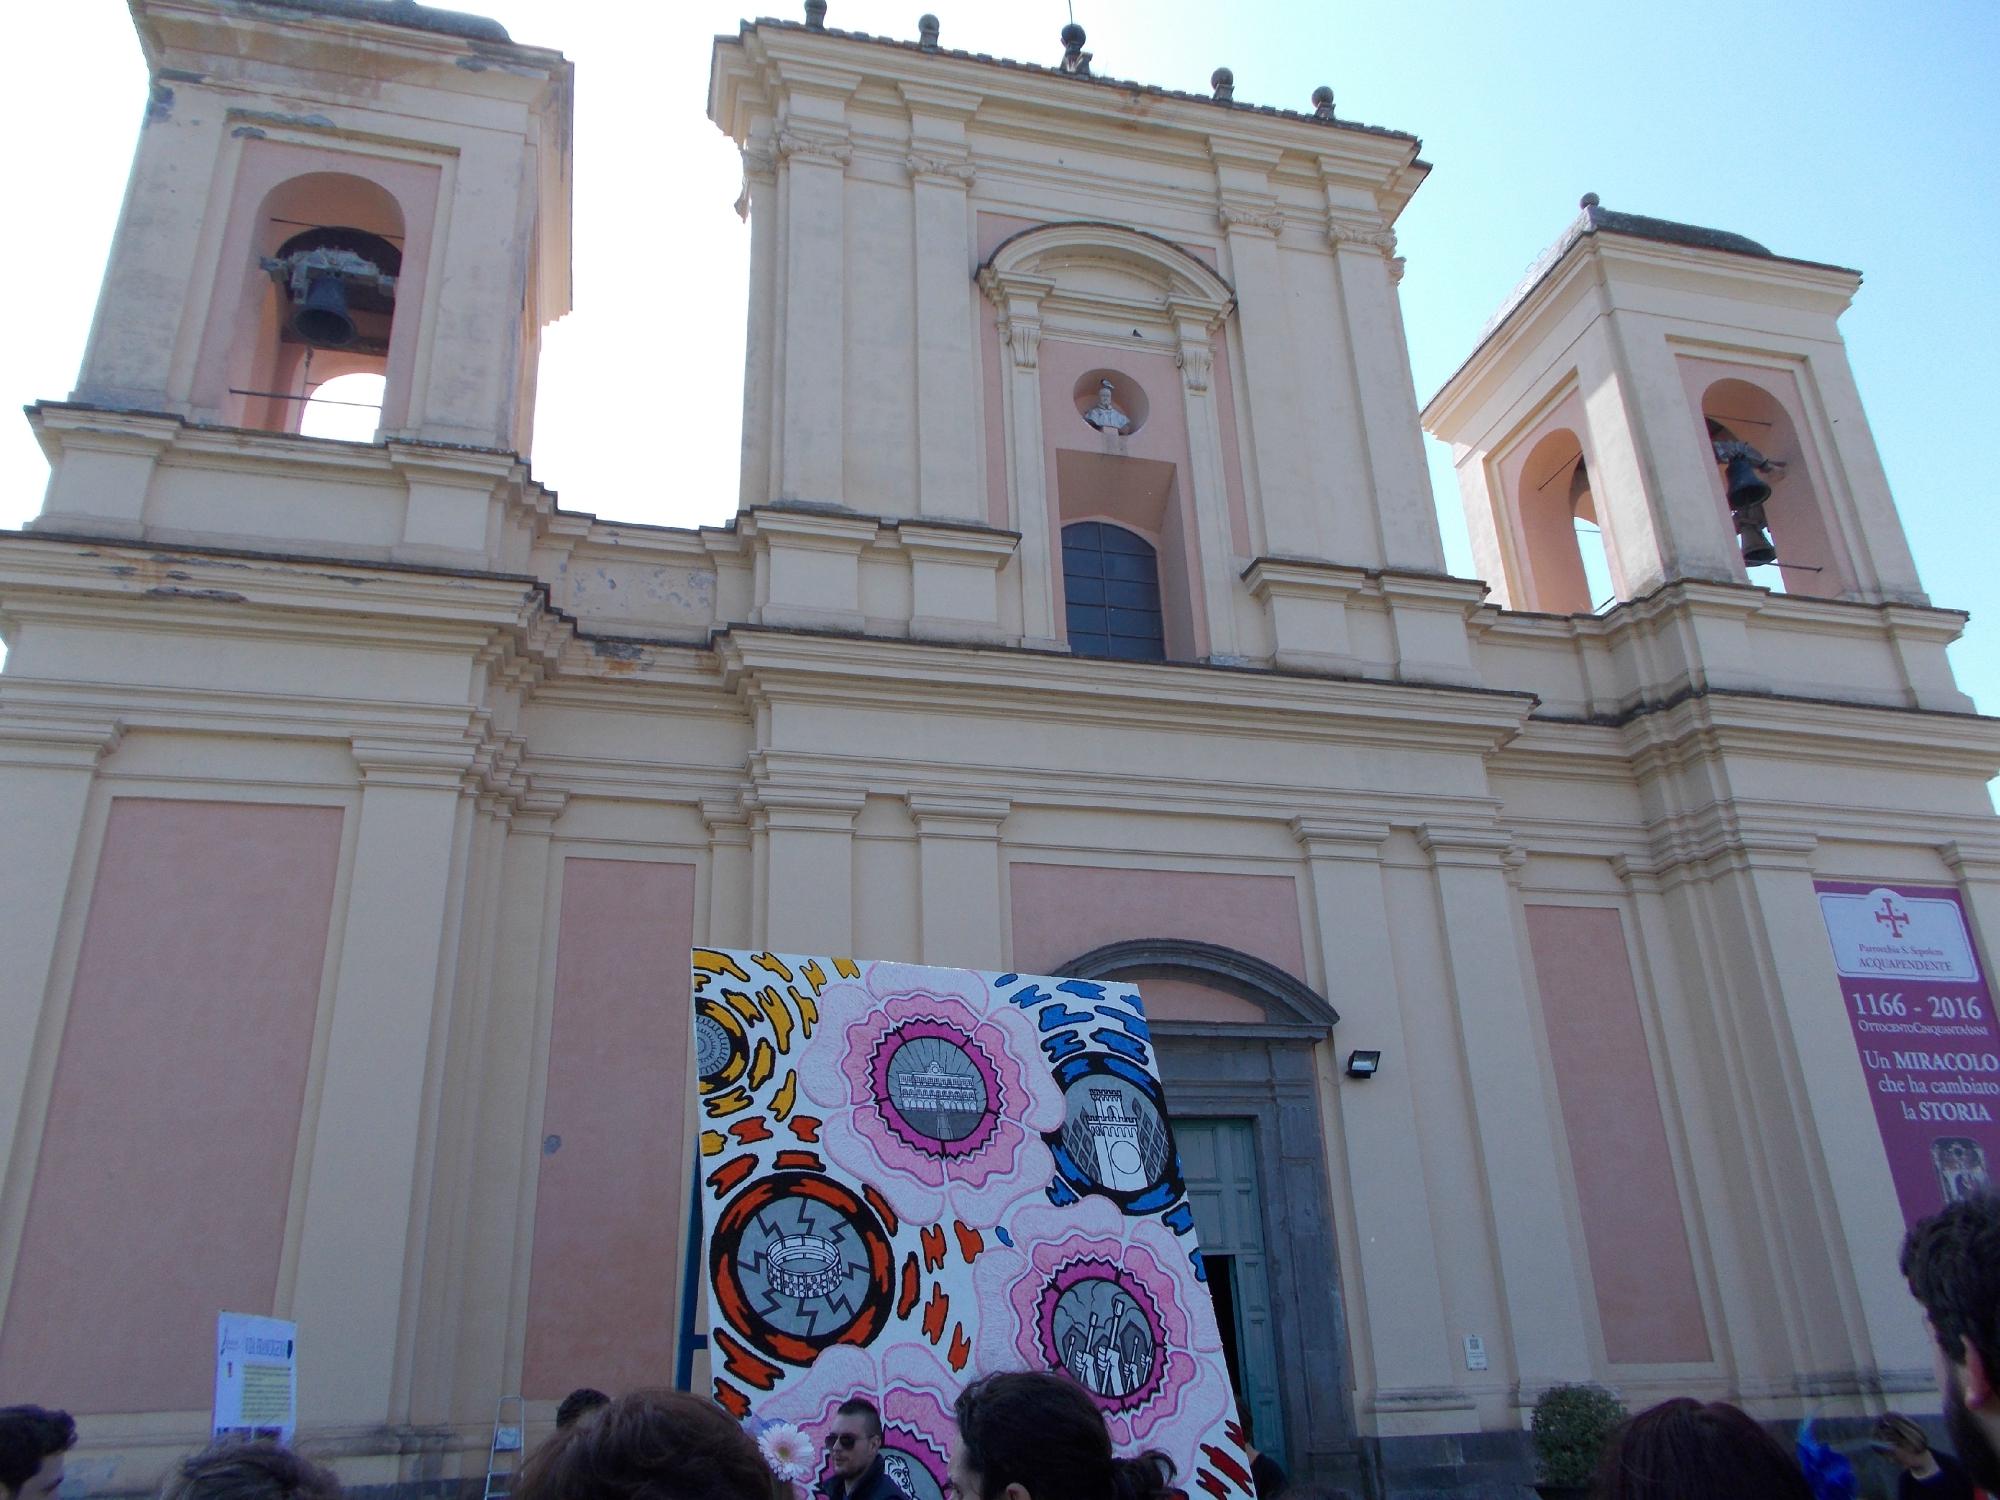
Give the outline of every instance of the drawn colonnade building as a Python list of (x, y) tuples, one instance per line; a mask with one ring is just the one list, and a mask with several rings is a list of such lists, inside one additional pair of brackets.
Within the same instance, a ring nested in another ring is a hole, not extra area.
[[(1426, 174), (1415, 137), (1349, 122), (1093, 77), (1082, 51), (1049, 68), (772, 20), (716, 41), (709, 114), (742, 149), (752, 276), (739, 510), (728, 525), (665, 531), (559, 508), (527, 471), (539, 330), (569, 307), (570, 65), (484, 21), (397, 0), (131, 0), (155, 86), (77, 390), (29, 412), (53, 470), (41, 515), (0, 542), (0, 894), (0, 1385), (81, 1413), (93, 1489), (141, 1490), (204, 1428), (214, 1312), (269, 1312), (300, 1323), (304, 1422), (358, 1485), (478, 1475), (496, 1397), (524, 1391), (537, 1422), (571, 1386), (654, 1382), (672, 1368), (687, 1193), (690, 942), (1140, 980), (1154, 1016), (1176, 1133), (1259, 1442), (1301, 1475), (1425, 1494), (1525, 1475), (1525, 1412), (1552, 1381), (1603, 1378), (1633, 1399), (1723, 1393), (1772, 1418), (1931, 1401), (1924, 1336), (1891, 1264), (1901, 1220), (1813, 894), (1815, 877), (1957, 885), (1988, 955), (2000, 930), (2000, 836), (1983, 791), (2000, 751), (1945, 662), (1964, 618), (1923, 595), (1835, 324), (1860, 279), (1738, 238), (1586, 205), (1421, 418), (1457, 451), (1482, 583), (1445, 570), (1400, 318), (1394, 221)], [(297, 436), (308, 314), (354, 325), (312, 368), (385, 375), (380, 438), (352, 445)], [(1767, 515), (1792, 591), (1752, 583), (1725, 498), (1724, 440), (1785, 462)], [(1136, 1098), (1094, 1100), (1106, 1172), (1147, 1144)], [(967, 1086), (943, 1059), (904, 1086), (944, 1131)], [(1593, 612), (1574, 524), (1599, 524), (1616, 604)], [(1141, 1360), (1103, 1326), (1101, 1380)], [(1374, 1078), (1342, 1076), (1351, 1048), (1383, 1052)]]

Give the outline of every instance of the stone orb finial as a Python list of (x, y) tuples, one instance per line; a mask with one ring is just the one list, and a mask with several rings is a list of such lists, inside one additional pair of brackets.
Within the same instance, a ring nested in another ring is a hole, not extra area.
[(1214, 98), (1220, 101), (1228, 102), (1233, 100), (1234, 79), (1232, 70), (1226, 67), (1219, 67), (1211, 75), (1211, 84), (1214, 91)]
[(1580, 198), (1579, 207), (1586, 211), (1598, 207), (1601, 201), (1599, 195), (1594, 192), (1587, 192)]
[(927, 13), (921, 16), (918, 21), (920, 46), (926, 50), (937, 50), (939, 45), (940, 22), (936, 15)]
[(827, 6), (827, 0), (805, 0), (805, 23), (809, 29), (824, 29)]
[(1329, 85), (1321, 85), (1313, 90), (1311, 97), (1314, 108), (1315, 117), (1322, 120), (1330, 120), (1334, 118), (1334, 93)]

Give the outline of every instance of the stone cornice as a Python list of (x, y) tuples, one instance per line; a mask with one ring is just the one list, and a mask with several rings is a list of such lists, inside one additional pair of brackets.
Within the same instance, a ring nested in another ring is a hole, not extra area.
[(1037, 718), (1195, 733), (1258, 734), (1323, 742), (1329, 733), (1352, 742), (1487, 754), (1517, 733), (1533, 701), (1531, 695), (1207, 667), (1100, 662), (1055, 653), (914, 644), (732, 626), (715, 637), (726, 686), (759, 701), (777, 698), (880, 708), (904, 698), (931, 713), (1021, 711), (1030, 705)]

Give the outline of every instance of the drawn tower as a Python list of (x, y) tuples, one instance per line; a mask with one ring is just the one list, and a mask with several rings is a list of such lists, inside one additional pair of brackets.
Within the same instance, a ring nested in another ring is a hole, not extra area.
[(1139, 1122), (1127, 1113), (1122, 1095), (1116, 1089), (1091, 1089), (1090, 1109), (1086, 1117), (1086, 1130), (1094, 1149), (1098, 1180), (1107, 1188), (1123, 1191), (1138, 1190), (1146, 1185), (1143, 1157), (1139, 1147)]

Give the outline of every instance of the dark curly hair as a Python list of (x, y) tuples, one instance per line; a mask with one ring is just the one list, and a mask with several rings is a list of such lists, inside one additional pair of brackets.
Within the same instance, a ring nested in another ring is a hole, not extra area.
[(1953, 1364), (1964, 1364), (1967, 1344), (1977, 1349), (1989, 1372), (2000, 1377), (2000, 1198), (1985, 1194), (1953, 1203), (1909, 1229), (1901, 1249), (1900, 1266), (1915, 1298), (1927, 1314), (1938, 1345)]
[(983, 1494), (962, 1500), (989, 1500), (1004, 1493), (1008, 1484), (1019, 1483), (1038, 1500), (1154, 1500), (1169, 1494), (1175, 1466), (1166, 1455), (1152, 1449), (1134, 1458), (1116, 1459), (1102, 1414), (1085, 1389), (1067, 1376), (1050, 1372), (1006, 1372), (986, 1376), (963, 1389), (954, 1405), (965, 1466), (978, 1475)]
[(67, 1412), (29, 1405), (0, 1408), (0, 1487), (11, 1493), (19, 1491), (37, 1472), (46, 1458), (65, 1452), (75, 1444), (77, 1437), (74, 1421)]
[(1592, 1495), (1593, 1500), (1811, 1500), (1811, 1491), (1797, 1461), (1769, 1431), (1737, 1406), (1719, 1402), (1704, 1404), (1683, 1396), (1662, 1402), (1631, 1417), (1608, 1445)]
[(556, 1431), (524, 1465), (515, 1500), (770, 1500), (775, 1481), (754, 1439), (732, 1418), (712, 1402), (687, 1393), (656, 1389), (620, 1396), (597, 1410), (589, 1419)]

